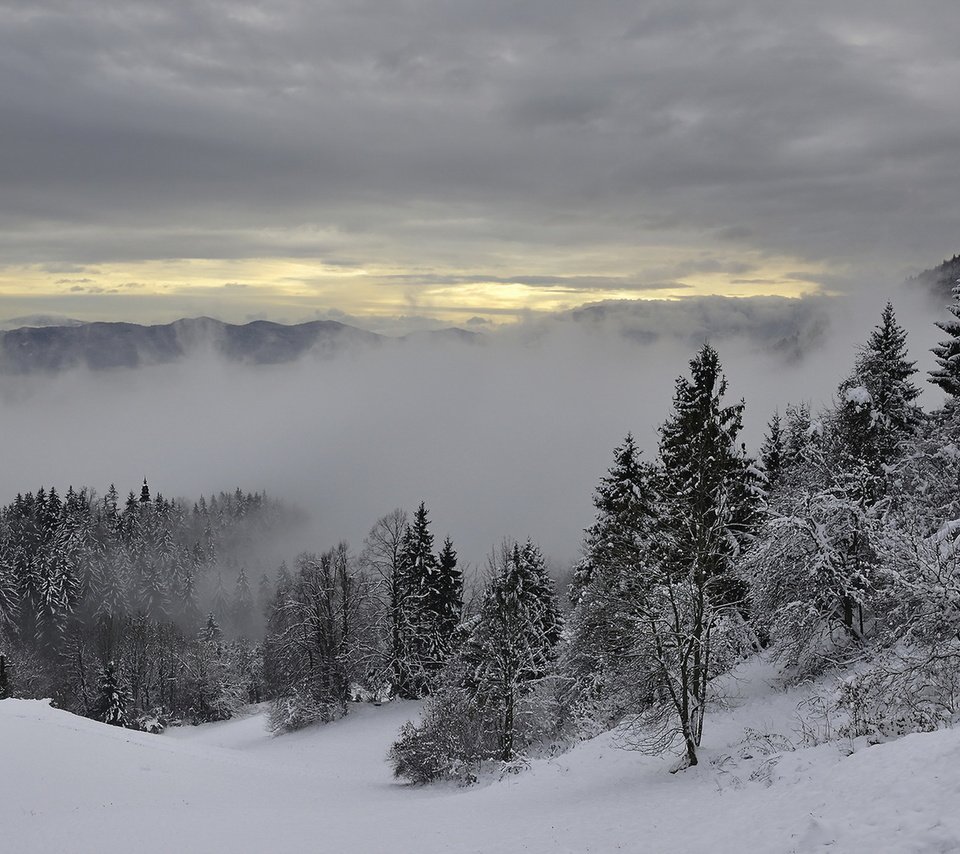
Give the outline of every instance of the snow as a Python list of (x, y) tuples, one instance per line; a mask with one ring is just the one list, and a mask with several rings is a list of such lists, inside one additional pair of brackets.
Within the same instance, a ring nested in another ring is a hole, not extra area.
[[(953, 852), (960, 851), (960, 729), (913, 735), (880, 746), (846, 740), (805, 747), (799, 734), (798, 707), (806, 709), (812, 688), (781, 690), (775, 666), (757, 659), (739, 669), (724, 685), (728, 708), (707, 718), (702, 761), (698, 767), (670, 775), (673, 759), (647, 757), (616, 747), (616, 734), (604, 734), (554, 759), (533, 761), (528, 772), (465, 790), (446, 785), (416, 788), (394, 782), (383, 756), (401, 723), (418, 712), (417, 704), (357, 705), (343, 721), (279, 737), (268, 735), (262, 710), (245, 718), (153, 736), (110, 727), (54, 709), (43, 701), (0, 701), (0, 825), (4, 850), (23, 852), (345, 852), (613, 852), (660, 852)], [(789, 741), (798, 749), (766, 755)]]
[(844, 394), (844, 398), (847, 402), (863, 406), (871, 406), (873, 401), (872, 396), (866, 387), (860, 386), (848, 388)]

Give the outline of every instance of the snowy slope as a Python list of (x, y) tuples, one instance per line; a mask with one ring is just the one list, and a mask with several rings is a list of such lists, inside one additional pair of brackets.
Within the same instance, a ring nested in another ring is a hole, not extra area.
[(774, 669), (760, 661), (743, 668), (730, 686), (731, 709), (709, 718), (702, 765), (671, 776), (670, 760), (649, 758), (617, 748), (608, 733), (554, 760), (536, 762), (526, 774), (466, 790), (443, 786), (415, 789), (394, 782), (383, 757), (401, 722), (417, 712), (415, 703), (357, 707), (345, 721), (274, 739), (264, 732), (262, 715), (154, 736), (115, 729), (53, 709), (39, 701), (0, 701), (0, 850), (15, 852), (380, 852), (672, 852), (960, 852), (960, 730), (915, 735), (879, 746), (839, 742), (785, 753), (770, 767), (762, 738), (744, 739), (745, 728), (784, 735), (796, 743), (796, 709), (804, 694), (776, 690)]

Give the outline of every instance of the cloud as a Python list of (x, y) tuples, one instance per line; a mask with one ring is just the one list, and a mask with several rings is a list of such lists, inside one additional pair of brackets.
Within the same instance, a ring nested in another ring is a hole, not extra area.
[(627, 277), (613, 276), (512, 275), (476, 274), (465, 275), (427, 273), (407, 273), (403, 274), (391, 274), (379, 277), (386, 281), (429, 287), (471, 284), (490, 284), (521, 285), (532, 288), (546, 288), (556, 290), (566, 290), (572, 293), (582, 292), (586, 294), (594, 290), (611, 291), (615, 290), (634, 291), (646, 291), (686, 289), (691, 286), (678, 282), (646, 282)]
[(779, 5), (753, 0), (582, 3), (530, 0), (518, 11), (512, 3), (427, 0), (404, 5), (277, 1), (267, 12), (243, 1), (151, 4), (92, 1), (81, 10), (57, 0), (37, 0), (27, 8), (10, 3), (0, 10), (1, 106), (5, 119), (0, 250), (10, 262), (76, 267), (121, 259), (281, 257), (361, 258), (402, 269), (417, 265), (509, 276), (522, 256), (547, 275), (546, 258), (579, 263), (568, 283), (589, 292), (592, 273), (622, 277), (641, 269), (652, 248), (670, 246), (681, 268), (707, 247), (726, 264), (744, 250), (820, 263), (854, 281), (871, 265), (899, 277), (957, 249), (960, 119), (952, 108), (960, 73), (949, 31), (956, 10), (949, 0), (931, 0), (920, 15), (911, 7), (858, 0)]
[[(849, 298), (698, 300), (651, 304), (609, 303), (485, 332), (485, 347), (471, 347), (434, 335), (292, 364), (245, 367), (201, 356), (162, 367), (94, 373), (75, 372), (50, 378), (0, 377), (0, 408), (6, 455), (0, 478), (0, 501), (43, 484), (130, 487), (146, 474), (155, 490), (188, 497), (221, 489), (261, 489), (301, 505), (312, 518), (312, 527), (288, 549), (322, 549), (345, 537), (357, 548), (373, 520), (398, 505), (412, 509), (422, 499), (431, 510), (437, 535), (451, 534), (465, 559), (477, 564), (501, 536), (534, 537), (558, 560), (575, 559), (582, 531), (592, 520), (591, 492), (610, 463), (610, 451), (631, 430), (649, 458), (657, 452), (657, 427), (669, 413), (674, 381), (705, 337), (717, 347), (730, 382), (730, 400), (746, 397), (745, 439), (756, 450), (773, 408), (807, 399), (815, 409), (829, 402), (881, 312), (882, 300), (867, 290)], [(907, 304), (900, 293), (897, 316), (908, 326), (911, 355), (923, 372), (933, 365), (928, 349), (939, 337), (922, 298)], [(924, 390), (927, 406), (940, 402), (931, 387)]]
[(836, 310), (836, 299), (815, 296), (799, 299), (772, 297), (736, 298), (714, 297), (693, 297), (682, 300), (612, 301), (589, 305), (555, 316), (547, 322), (601, 325), (627, 338), (649, 344), (665, 339), (674, 339), (693, 349), (707, 340), (716, 343), (738, 339), (769, 355), (776, 355), (789, 362), (800, 360), (826, 341), (830, 332), (831, 316)]

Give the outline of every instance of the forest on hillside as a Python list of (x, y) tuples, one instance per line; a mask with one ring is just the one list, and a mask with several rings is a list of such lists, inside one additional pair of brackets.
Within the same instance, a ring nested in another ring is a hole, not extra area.
[[(829, 405), (816, 412), (802, 400), (771, 416), (760, 452), (750, 455), (740, 438), (745, 401), (730, 401), (720, 355), (707, 343), (693, 355), (659, 431), (659, 454), (648, 461), (628, 432), (594, 491), (595, 520), (586, 530), (570, 588), (559, 592), (535, 541), (504, 542), (492, 552), (477, 590), (466, 585), (453, 540), (435, 537), (427, 508), (397, 509), (377, 520), (356, 553), (345, 542), (250, 577), (247, 559), (259, 539), (282, 536), (293, 511), (263, 494), (235, 491), (188, 504), (151, 495), (147, 482), (122, 504), (114, 488), (101, 498), (87, 488), (26, 492), (0, 511), (0, 697), (52, 697), (60, 707), (113, 724), (157, 731), (170, 724), (229, 718), (251, 702), (270, 702), (272, 727), (279, 733), (346, 715), (352, 702), (398, 697), (424, 699), (422, 717), (403, 728), (389, 754), (396, 774), (417, 783), (446, 777), (469, 783), (486, 767), (517, 769), (536, 753), (556, 751), (604, 729), (620, 726), (625, 744), (651, 753), (678, 751), (683, 766), (696, 765), (717, 677), (763, 649), (778, 658), (796, 682), (832, 670), (847, 673), (835, 710), (844, 734), (888, 737), (955, 724), (960, 705), (960, 284), (933, 347), (938, 366), (927, 378), (918, 376), (892, 305), (888, 302)], [(946, 394), (944, 407), (925, 413), (916, 402), (924, 379)]]

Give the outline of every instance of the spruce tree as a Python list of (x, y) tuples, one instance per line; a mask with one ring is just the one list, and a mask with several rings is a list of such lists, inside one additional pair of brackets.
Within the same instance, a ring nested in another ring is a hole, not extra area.
[[(744, 404), (722, 405), (727, 386), (716, 351), (706, 344), (690, 362), (691, 376), (677, 379), (673, 412), (661, 428), (659, 492), (661, 499), (654, 542), (656, 577), (633, 598), (637, 615), (636, 648), (646, 650), (652, 664), (649, 683), (652, 696), (669, 696), (690, 765), (695, 765), (702, 732), (708, 682), (714, 674), (715, 634), (725, 622), (744, 621), (746, 585), (733, 574), (733, 561), (744, 544), (750, 540), (758, 520), (761, 499), (760, 478), (738, 442)], [(661, 732), (670, 728), (659, 722)]]
[(940, 387), (953, 398), (960, 398), (960, 279), (952, 286), (953, 302), (946, 307), (954, 318), (946, 321), (939, 321), (935, 324), (949, 336), (930, 351), (936, 356), (939, 367), (930, 371), (928, 381)]
[(649, 583), (651, 537), (656, 517), (655, 472), (653, 466), (643, 463), (632, 436), (628, 434), (624, 442), (614, 450), (614, 462), (595, 490), (593, 501), (597, 511), (594, 524), (584, 532), (583, 557), (575, 567), (569, 595), (574, 607), (569, 620), (570, 641), (563, 666), (573, 679), (581, 700), (592, 706), (598, 717), (615, 720), (626, 708), (619, 694), (617, 675), (624, 660), (633, 654), (625, 640), (629, 635), (630, 612), (629, 598), (632, 591)]
[(562, 623), (552, 581), (547, 573), (543, 556), (529, 539), (523, 546), (515, 543), (500, 573), (489, 583), (479, 612), (460, 657), (465, 668), (464, 686), (493, 731), (500, 759), (508, 761), (514, 757), (518, 704), (533, 682), (546, 673), (561, 635)]
[(893, 459), (902, 440), (915, 431), (922, 418), (919, 407), (914, 403), (920, 392), (910, 379), (916, 372), (915, 363), (907, 359), (906, 332), (896, 321), (892, 304), (887, 302), (878, 325), (873, 330), (866, 344), (859, 349), (853, 373), (840, 384), (838, 391), (839, 401), (830, 419), (833, 446), (832, 463), (847, 471), (862, 468), (874, 478), (881, 477), (883, 467)]
[(452, 541), (448, 535), (445, 539), (441, 550), (437, 557), (437, 578), (428, 597), (427, 606), (433, 618), (434, 628), (432, 633), (434, 640), (434, 647), (432, 651), (433, 667), (438, 670), (445, 663), (451, 652), (454, 635), (461, 619), (463, 607), (463, 572), (458, 566), (458, 557)]
[(729, 604), (742, 602), (745, 590), (730, 572), (730, 561), (757, 525), (760, 502), (760, 477), (739, 442), (744, 402), (724, 406), (721, 401), (728, 390), (716, 350), (705, 344), (690, 363), (691, 378), (679, 377), (676, 383), (673, 413), (661, 428), (659, 493), (662, 497), (658, 526), (660, 554), (679, 576), (691, 573)]
[(623, 443), (614, 449), (614, 462), (595, 490), (593, 501), (596, 511), (595, 523), (586, 530), (583, 543), (583, 558), (576, 565), (570, 591), (570, 599), (575, 605), (584, 590), (598, 574), (614, 577), (639, 571), (643, 563), (642, 557), (654, 512), (653, 467), (641, 462), (641, 451), (637, 448), (632, 434), (628, 433)]
[(433, 609), (441, 595), (438, 563), (433, 551), (434, 538), (429, 528), (428, 512), (422, 501), (414, 516), (413, 524), (406, 527), (400, 546), (398, 561), (399, 588), (400, 592), (398, 621), (401, 655), (397, 663), (396, 688), (401, 696), (412, 698), (421, 696), (428, 691), (429, 673), (436, 669), (435, 653), (438, 647), (436, 632), (436, 614)]
[(771, 419), (768, 423), (767, 432), (761, 445), (760, 458), (768, 485), (773, 486), (778, 482), (784, 466), (785, 458), (784, 432), (782, 428), (779, 412), (775, 411)]
[(109, 661), (103, 671), (99, 688), (99, 696), (96, 709), (96, 718), (105, 723), (120, 727), (128, 727), (127, 717), (128, 709), (132, 701), (127, 690), (120, 679), (113, 661)]

